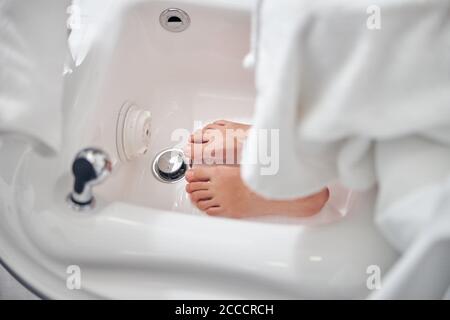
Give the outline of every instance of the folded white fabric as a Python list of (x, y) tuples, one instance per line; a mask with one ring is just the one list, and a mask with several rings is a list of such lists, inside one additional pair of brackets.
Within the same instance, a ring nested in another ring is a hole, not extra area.
[(63, 83), (62, 79), (63, 65), (67, 49), (66, 9), (70, 1), (52, 0), (36, 0), (32, 1), (0, 0), (0, 134), (8, 133), (19, 134), (31, 139), (36, 145), (45, 146), (47, 150), (57, 150), (61, 143), (62, 134), (61, 127), (61, 102)]
[[(446, 0), (317, 0), (313, 1), (265, 0), (259, 6), (255, 57), (257, 97), (254, 127), (243, 156), (243, 179), (256, 191), (271, 198), (291, 198), (309, 194), (338, 179), (350, 188), (363, 189), (378, 186), (376, 219), (387, 238), (400, 250), (404, 250), (442, 208), (438, 206), (445, 195), (443, 186), (450, 177), (450, 1)], [(268, 175), (261, 174), (264, 164), (258, 163), (257, 132), (261, 129), (279, 129), (279, 169), (276, 174)], [(367, 22), (378, 9), (380, 13), (379, 29), (368, 27)]]
[(70, 35), (68, 39), (68, 43), (70, 54), (75, 66), (79, 66), (84, 60), (91, 49), (94, 43), (102, 33), (101, 27), (107, 25), (105, 21), (109, 19), (115, 19), (116, 15), (123, 6), (130, 5), (131, 2), (137, 0), (110, 0), (106, 1), (100, 0), (72, 0), (72, 4), (67, 12), (70, 14), (69, 21)]

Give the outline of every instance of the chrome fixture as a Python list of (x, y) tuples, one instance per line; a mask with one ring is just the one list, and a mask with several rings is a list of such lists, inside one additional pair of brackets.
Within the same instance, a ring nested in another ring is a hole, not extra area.
[(185, 30), (189, 27), (190, 23), (190, 18), (188, 14), (184, 11), (180, 9), (176, 8), (168, 8), (161, 13), (159, 18), (161, 26), (165, 29), (171, 32), (180, 32)]
[(77, 210), (90, 209), (94, 207), (95, 203), (95, 199), (93, 195), (92, 188), (93, 186), (98, 184), (105, 180), (110, 174), (112, 170), (112, 164), (110, 158), (104, 151), (96, 148), (86, 148), (77, 153), (72, 166), (72, 170), (75, 180), (73, 190), (67, 197), (67, 201), (71, 207)]
[(158, 154), (154, 159), (152, 168), (154, 174), (157, 179), (163, 182), (169, 183), (173, 183), (178, 181), (182, 179), (188, 167), (182, 150), (176, 149), (167, 149)]

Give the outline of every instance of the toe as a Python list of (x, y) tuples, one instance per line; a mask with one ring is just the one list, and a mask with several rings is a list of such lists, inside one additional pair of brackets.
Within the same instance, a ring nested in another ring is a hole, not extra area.
[(218, 126), (223, 126), (227, 124), (228, 122), (229, 124), (229, 121), (223, 120), (218, 120), (216, 121), (212, 124), (220, 125)]
[(224, 214), (224, 209), (222, 207), (218, 206), (213, 206), (205, 210), (206, 213), (211, 216), (218, 216)]
[(212, 173), (214, 169), (214, 167), (202, 166), (196, 166), (191, 169), (187, 171), (185, 177), (188, 182), (201, 181), (205, 182), (210, 180), (212, 176)]
[(197, 208), (198, 208), (203, 211), (205, 211), (210, 208), (216, 206), (217, 206), (217, 202), (213, 199), (209, 199), (211, 200), (201, 200), (197, 202), (196, 203)]
[(208, 131), (220, 129), (220, 127), (221, 127), (223, 126), (215, 123), (211, 123), (204, 127), (205, 133), (207, 136)]
[(191, 134), (190, 138), (190, 142), (195, 143), (203, 143), (207, 141), (208, 141), (208, 136), (205, 131), (205, 129), (200, 129)]
[(188, 143), (183, 150), (184, 153), (186, 157), (192, 160), (196, 163), (201, 163), (202, 159), (203, 152), (204, 146), (207, 144), (199, 143)]
[(194, 173), (192, 169), (191, 169), (187, 171), (185, 175), (185, 179), (189, 182), (190, 182), (190, 183), (194, 181)]
[(191, 163), (194, 164), (199, 165), (207, 163), (208, 164), (215, 164), (215, 159), (216, 151), (211, 141), (205, 143), (199, 144), (195, 143), (187, 145), (183, 150), (183, 152), (187, 159), (191, 160)]
[(210, 200), (212, 197), (212, 192), (208, 190), (199, 190), (201, 191), (196, 191), (191, 193), (190, 196), (191, 201), (195, 203), (196, 202), (206, 200)]
[(188, 183), (186, 186), (186, 191), (189, 193), (202, 190), (208, 190), (209, 188), (209, 182), (191, 182), (193, 183)]

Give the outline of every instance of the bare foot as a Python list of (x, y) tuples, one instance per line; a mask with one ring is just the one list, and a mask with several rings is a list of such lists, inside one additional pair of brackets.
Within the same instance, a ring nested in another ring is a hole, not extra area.
[(237, 218), (252, 217), (275, 214), (294, 217), (302, 217), (314, 215), (322, 209), (329, 197), (329, 192), (327, 188), (320, 192), (310, 196), (293, 200), (268, 200), (250, 191), (244, 184), (240, 176), (240, 168), (236, 166), (196, 166), (185, 174), (188, 182), (186, 186), (186, 190), (190, 195), (191, 201), (201, 210), (212, 216), (223, 216)]
[(220, 120), (210, 124), (209, 124), (202, 129), (196, 131), (191, 135), (189, 144), (185, 147), (184, 152), (187, 157), (191, 159), (192, 163), (197, 164), (236, 164), (240, 162), (240, 157), (243, 144), (247, 136), (250, 125), (242, 124), (224, 120)]

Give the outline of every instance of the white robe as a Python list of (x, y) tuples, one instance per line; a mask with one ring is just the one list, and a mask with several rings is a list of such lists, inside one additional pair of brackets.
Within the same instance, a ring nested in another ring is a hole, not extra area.
[[(242, 177), (253, 190), (268, 197), (285, 199), (308, 195), (337, 180), (348, 187), (361, 190), (378, 187), (375, 220), (384, 236), (400, 251), (405, 251), (428, 230), (439, 215), (450, 215), (450, 205), (444, 200), (450, 197), (450, 126), (450, 0), (314, 0), (264, 0), (258, 6), (253, 33), (253, 51), (247, 60), (255, 63), (257, 97), (253, 130), (247, 142), (243, 155)], [(266, 165), (259, 162), (257, 133), (262, 129), (279, 129), (279, 170), (274, 174), (262, 174)], [(378, 8), (380, 13), (379, 25), (373, 23)]]
[(70, 2), (66, 0), (36, 0), (30, 1), (0, 0), (0, 134), (17, 134), (32, 140), (39, 150), (52, 151), (58, 150), (61, 144), (63, 73), (63, 65), (67, 52), (67, 34), (66, 21), (68, 17), (66, 10)]

